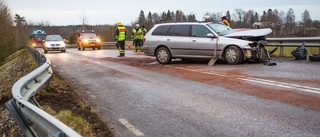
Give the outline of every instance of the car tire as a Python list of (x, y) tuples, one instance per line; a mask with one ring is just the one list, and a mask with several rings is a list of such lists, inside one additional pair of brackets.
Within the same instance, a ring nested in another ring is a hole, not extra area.
[(82, 50), (85, 50), (85, 47), (82, 47)]
[(45, 49), (44, 48), (44, 53), (48, 53), (49, 52)]
[(165, 47), (160, 47), (156, 52), (156, 57), (157, 61), (161, 64), (167, 64), (171, 62), (171, 60), (172, 60), (170, 51)]
[(65, 53), (67, 51), (65, 50), (60, 51)]
[(243, 60), (243, 54), (241, 50), (236, 46), (230, 46), (225, 50), (224, 59), (228, 64), (233, 65), (240, 64)]
[(96, 48), (99, 50), (101, 50), (101, 47)]

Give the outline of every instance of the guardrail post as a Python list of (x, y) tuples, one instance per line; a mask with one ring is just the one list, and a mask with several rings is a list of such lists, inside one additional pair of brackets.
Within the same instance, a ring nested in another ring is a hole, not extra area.
[(280, 55), (281, 59), (284, 55), (283, 56), (284, 52), (283, 54), (284, 50), (284, 47), (280, 47)]

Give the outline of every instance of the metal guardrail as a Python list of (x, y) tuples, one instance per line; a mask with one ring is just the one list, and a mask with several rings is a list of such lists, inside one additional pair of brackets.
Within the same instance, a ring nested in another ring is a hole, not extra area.
[(101, 45), (104, 46), (115, 46), (117, 42), (101, 42)]
[(21, 78), (13, 85), (12, 90), (13, 98), (5, 104), (6, 108), (7, 108), (17, 124), (26, 136), (31, 137), (38, 136), (43, 137), (41, 136), (62, 137), (69, 136), (76, 137), (81, 136), (76, 132), (72, 129), (49, 114), (39, 108), (39, 106), (34, 97), (37, 92), (45, 83), (49, 86), (48, 80), (49, 81), (53, 74), (51, 67), (50, 59), (48, 59), (38, 51), (31, 47), (27, 46), (30, 53), (32, 54), (39, 66), (39, 67), (27, 75)]
[(283, 57), (284, 53), (284, 47), (297, 47), (303, 44), (304, 42), (306, 48), (307, 47), (319, 47), (318, 52), (320, 55), (320, 37), (292, 37), (288, 38), (267, 38), (268, 45), (265, 46), (276, 46), (280, 47), (280, 57)]

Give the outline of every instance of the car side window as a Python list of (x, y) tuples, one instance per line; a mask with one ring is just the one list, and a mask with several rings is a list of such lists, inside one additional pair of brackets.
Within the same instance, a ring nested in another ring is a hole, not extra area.
[(191, 36), (189, 35), (190, 33), (189, 34), (190, 30), (190, 25), (175, 25), (174, 29), (174, 33), (173, 36)]
[(211, 32), (210, 31), (210, 30), (204, 26), (200, 25), (192, 25), (192, 37), (207, 37), (208, 32), (209, 33), (213, 33)]
[(174, 32), (175, 25), (172, 25), (172, 26), (167, 33), (167, 36), (173, 36)]
[(172, 25), (161, 25), (163, 26), (158, 26), (152, 33), (151, 35), (166, 35), (167, 32), (171, 26)]

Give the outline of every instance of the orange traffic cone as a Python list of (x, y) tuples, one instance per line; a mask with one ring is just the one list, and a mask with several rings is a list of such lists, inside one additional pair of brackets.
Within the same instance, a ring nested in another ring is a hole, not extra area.
[(131, 49), (131, 44), (128, 44), (127, 49)]

